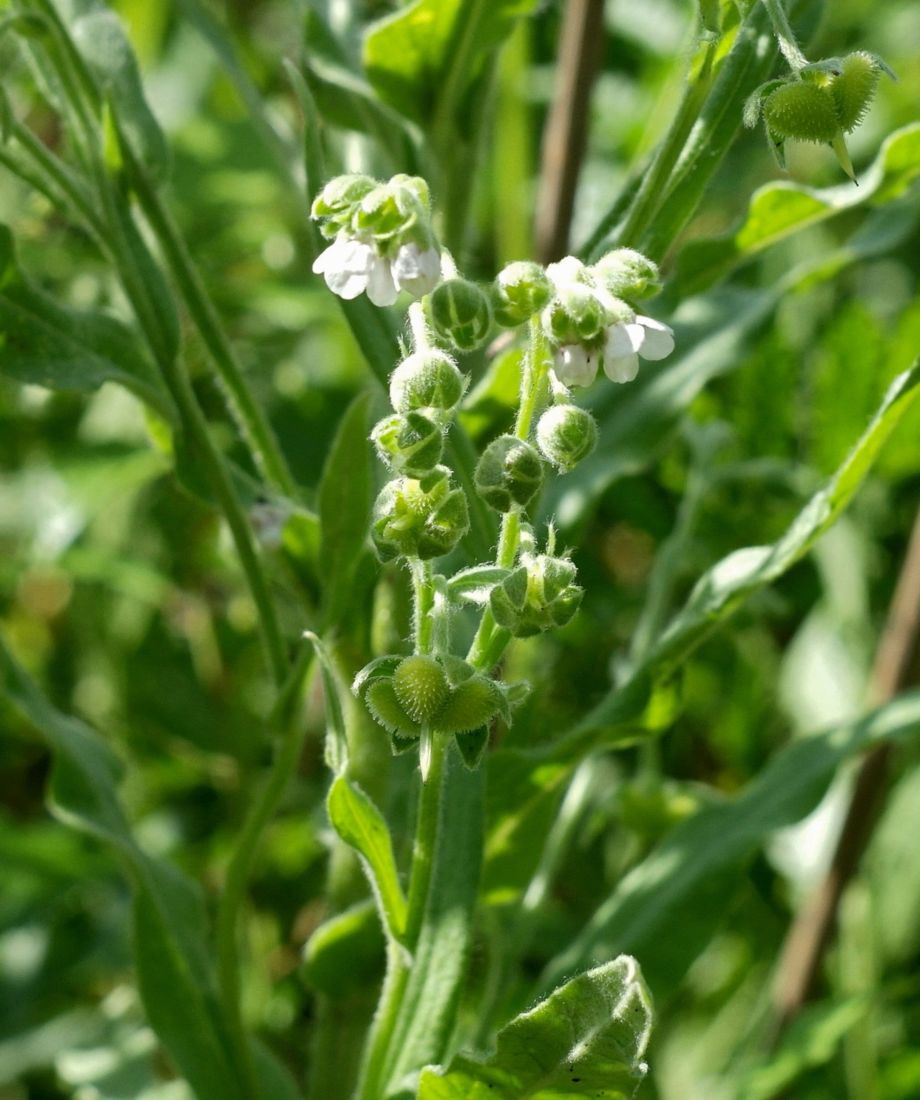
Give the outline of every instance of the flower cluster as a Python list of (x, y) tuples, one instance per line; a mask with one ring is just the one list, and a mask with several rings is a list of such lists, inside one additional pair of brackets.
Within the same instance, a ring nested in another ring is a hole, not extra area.
[(314, 201), (311, 212), (324, 236), (333, 241), (315, 260), (312, 271), (323, 275), (328, 286), (334, 293), (346, 300), (354, 299), (364, 292), (376, 306), (393, 305), (401, 289), (418, 298), (430, 293), (442, 277), (440, 251), (430, 223), (430, 206), (427, 186), (422, 178), (397, 175), (384, 184), (363, 175), (337, 177), (328, 183)]
[(650, 260), (633, 250), (617, 249), (591, 267), (570, 256), (547, 267), (546, 274), (555, 293), (542, 312), (543, 329), (555, 346), (555, 376), (565, 386), (588, 386), (593, 382), (600, 366), (611, 381), (622, 383), (632, 381), (638, 373), (640, 356), (647, 360), (661, 360), (674, 349), (673, 332), (667, 325), (637, 313), (628, 302), (654, 291), (658, 284), (657, 268)]

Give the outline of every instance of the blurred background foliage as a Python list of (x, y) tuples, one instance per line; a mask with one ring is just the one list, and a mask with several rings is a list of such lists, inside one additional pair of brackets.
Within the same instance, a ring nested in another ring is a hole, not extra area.
[[(254, 633), (254, 615), (215, 513), (178, 485), (136, 399), (108, 384), (92, 395), (54, 392), (0, 378), (0, 615), (7, 638), (60, 706), (99, 728), (131, 764), (123, 794), (142, 841), (215, 889), (252, 778), (266, 761), (260, 724), (268, 699)], [(708, 382), (676, 420), (651, 425), (638, 461), (612, 464), (618, 438), (609, 433), (590, 472), (561, 483), (553, 501), (588, 595), (579, 617), (560, 636), (512, 648), (509, 672), (538, 686), (510, 736), (528, 742), (553, 735), (604, 693), (638, 626), (654, 632), (662, 622), (647, 610), (650, 590), (671, 611), (704, 568), (733, 549), (776, 539), (812, 489), (839, 464), (892, 379), (920, 350), (920, 193), (907, 187), (881, 215), (856, 207), (783, 240), (743, 263), (727, 286), (683, 303), (679, 279), (664, 294), (685, 348), (725, 317), (738, 329), (731, 347), (703, 348)], [(288, 152), (299, 141), (299, 110), (280, 61), (315, 50), (314, 92), (330, 123), (331, 167), (397, 171), (355, 125), (355, 106), (335, 84), (357, 55), (363, 26), (398, 6), (384, 1), (312, 3), (275, 0), (121, 0), (117, 4), (142, 63), (150, 101), (175, 151), (167, 197), (307, 499), (316, 487), (336, 422), (368, 377), (359, 352), (321, 282), (311, 275), (307, 211)], [(681, 676), (679, 714), (668, 736), (650, 750), (612, 753), (598, 762), (554, 884), (536, 913), (522, 968), (532, 981), (608, 894), (612, 885), (677, 819), (744, 787), (781, 743), (857, 714), (920, 488), (920, 419), (911, 414), (848, 514), (812, 554), (696, 652)], [(920, 1094), (920, 864), (912, 847), (920, 804), (917, 746), (900, 751), (893, 789), (862, 872), (845, 895), (839, 939), (828, 958), (819, 1001), (798, 1022), (774, 1061), (758, 1065), (756, 1039), (775, 958), (791, 914), (826, 857), (847, 793), (842, 780), (804, 825), (778, 835), (718, 903), (724, 918), (702, 955), (667, 988), (656, 989), (659, 1021), (642, 1096), (674, 1100), (739, 1095), (907, 1100)], [(43, 804), (49, 755), (22, 720), (4, 711), (0, 776), (0, 1099), (179, 1097), (130, 989), (125, 888), (109, 855), (52, 822)], [(314, 691), (310, 738), (283, 813), (271, 827), (255, 883), (248, 935), (256, 959), (246, 986), (247, 1014), (294, 1068), (302, 1064), (316, 997), (299, 970), (302, 946), (321, 919), (330, 843), (322, 809), (321, 699)], [(585, 240), (634, 165), (656, 144), (675, 107), (694, 40), (694, 9), (686, 0), (611, 0), (571, 241)], [(488, 278), (503, 262), (531, 255), (541, 129), (551, 100), (562, 4), (546, 4), (512, 33), (494, 84), (495, 123), (470, 180), (474, 214), (468, 273)], [(834, 0), (820, 18), (811, 55), (874, 49), (896, 70), (851, 143), (856, 168), (864, 170), (890, 132), (918, 118), (920, 62), (916, 0)], [(0, 172), (0, 220), (15, 226), (22, 266), (60, 301), (120, 307), (109, 275), (88, 242), (8, 174)], [(735, 144), (681, 241), (718, 236), (740, 221), (753, 190), (779, 176), (759, 131)], [(406, 614), (400, 577), (386, 573), (374, 592), (370, 573), (356, 593), (347, 645), (386, 648)], [(508, 410), (501, 369), (479, 369), (464, 418), (477, 439), (498, 431)], [(489, 939), (522, 885), (493, 860), (476, 982), (489, 979)], [(274, 561), (296, 625), (312, 582), (290, 527)], [(794, 146), (788, 175), (809, 186), (849, 188), (825, 148)], [(211, 19), (227, 27), (247, 84), (288, 146), (270, 136), (207, 38)], [(880, 216), (887, 236), (828, 275), (807, 266), (846, 247), (869, 218)], [(226, 448), (236, 448), (219, 396), (202, 370), (197, 385)], [(57, 127), (16, 69), (33, 127), (54, 147)], [(602, 424), (616, 424), (627, 393), (600, 387), (589, 397)], [(364, 956), (348, 959), (354, 976), (377, 973), (381, 946), (369, 932)], [(397, 815), (410, 772), (395, 762), (390, 807)], [(337, 62), (323, 46), (323, 19), (344, 49)], [(271, 508), (264, 509), (264, 537), (273, 538)]]

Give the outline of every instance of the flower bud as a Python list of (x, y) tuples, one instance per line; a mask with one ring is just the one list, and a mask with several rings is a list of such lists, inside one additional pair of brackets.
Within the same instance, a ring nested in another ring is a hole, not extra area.
[(775, 142), (787, 139), (820, 143), (831, 143), (840, 131), (834, 98), (829, 90), (807, 81), (796, 81), (777, 88), (766, 97), (763, 104), (763, 114), (768, 128)]
[(559, 288), (557, 295), (543, 313), (543, 326), (548, 335), (558, 344), (569, 345), (587, 343), (598, 338), (609, 321), (607, 310), (593, 288), (578, 282), (571, 282)]
[(310, 214), (313, 219), (332, 219), (335, 224), (328, 229), (327, 236), (335, 236), (338, 227), (348, 222), (355, 208), (368, 193), (378, 186), (377, 181), (366, 175), (351, 174), (335, 177), (326, 184), (313, 201)]
[(389, 482), (378, 496), (374, 506), (371, 535), (380, 559), (387, 562), (399, 556), (428, 560), (447, 553), (454, 548), (468, 530), (469, 522), (466, 498), (461, 490), (450, 488), (447, 468), (437, 467), (420, 479), (405, 477)]
[(574, 615), (582, 599), (583, 591), (575, 582), (576, 568), (568, 559), (542, 555), (525, 555), (521, 563), (503, 582), (492, 590), (490, 597), (490, 607), (497, 623), (517, 637), (527, 637), (568, 623)]
[(432, 291), (429, 301), (432, 327), (439, 338), (451, 344), (460, 351), (471, 351), (482, 345), (488, 337), (492, 324), (491, 308), (487, 294), (474, 283), (460, 278), (444, 281)]
[(544, 412), (537, 424), (536, 435), (539, 448), (544, 457), (565, 472), (570, 471), (594, 450), (597, 442), (597, 427), (593, 416), (585, 410), (573, 404), (554, 405)]
[(395, 696), (406, 713), (418, 724), (429, 724), (442, 708), (450, 692), (447, 676), (439, 664), (433, 657), (418, 655), (409, 657), (402, 661), (393, 674), (393, 685)]
[(394, 414), (383, 419), (372, 430), (371, 439), (382, 462), (395, 473), (421, 477), (439, 463), (443, 450), (443, 433), (440, 427), (420, 413), (411, 412), (405, 415)]
[(518, 261), (508, 265), (498, 274), (492, 288), (492, 303), (495, 320), (504, 327), (515, 327), (527, 321), (547, 305), (553, 293), (552, 285), (544, 270), (539, 264), (528, 261)]
[(415, 211), (399, 201), (399, 196), (394, 188), (389, 184), (382, 184), (374, 188), (364, 196), (354, 210), (353, 221), (355, 229), (362, 234), (372, 236), (379, 241), (386, 241), (405, 231), (415, 220)]
[(389, 392), (391, 403), (396, 411), (405, 414), (417, 410), (431, 410), (435, 413), (449, 413), (457, 406), (465, 390), (465, 379), (451, 357), (442, 351), (433, 349), (413, 353), (397, 366), (390, 379)]
[(597, 280), (613, 295), (627, 299), (645, 298), (655, 293), (660, 287), (658, 266), (654, 262), (635, 250), (620, 247), (604, 255), (592, 269)]
[(511, 435), (503, 435), (492, 441), (481, 456), (475, 471), (475, 486), (477, 491), (490, 506), (501, 512), (508, 512), (517, 507), (525, 507), (541, 488), (543, 480), (543, 465), (539, 455), (532, 445)]
[(881, 68), (877, 60), (869, 54), (862, 52), (848, 54), (843, 60), (840, 73), (830, 83), (830, 91), (834, 102), (838, 123), (844, 132), (849, 133), (861, 122), (870, 106), (878, 85), (881, 73)]

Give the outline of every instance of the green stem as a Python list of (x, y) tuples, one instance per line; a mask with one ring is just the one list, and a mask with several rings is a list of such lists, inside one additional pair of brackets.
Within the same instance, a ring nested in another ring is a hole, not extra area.
[(434, 732), (432, 738), (430, 766), (426, 780), (420, 785), (419, 799), (410, 877), (405, 942), (411, 952), (416, 943), (421, 925), (431, 872), (437, 829), (439, 807), (441, 798), (446, 754), (450, 739)]
[(297, 765), (304, 741), (305, 727), (296, 708), (296, 702), (312, 661), (313, 649), (307, 646), (302, 651), (279, 696), (268, 722), (269, 731), (281, 730), (273, 761), (265, 782), (249, 809), (228, 867), (216, 917), (216, 939), (218, 978), (222, 999), (234, 1033), (234, 1041), (242, 1057), (250, 1092), (256, 1096), (257, 1089), (242, 1012), (239, 937), (239, 918), (253, 868), (265, 830), (275, 815)]
[(413, 615), (414, 621), (413, 630), (416, 653), (427, 654), (431, 652), (433, 640), (433, 621), (434, 591), (432, 577), (432, 568), (430, 562), (415, 560), (410, 565), (413, 584)]
[(798, 75), (799, 71), (810, 63), (799, 47), (787, 15), (781, 0), (763, 0), (779, 44), (780, 51), (794, 73)]
[(180, 233), (146, 174), (128, 154), (131, 161), (131, 182), (149, 225), (157, 239), (178, 291), (207, 349), (228, 396), (230, 408), (241, 432), (265, 477), (276, 490), (291, 497), (297, 496), (297, 488), (268, 420), (246, 383), (243, 372)]
[(712, 86), (714, 61), (717, 49), (717, 42), (708, 42), (705, 46), (698, 72), (689, 82), (678, 109), (628, 210), (617, 238), (619, 244), (630, 247), (637, 247), (659, 207), (668, 185), (671, 175)]

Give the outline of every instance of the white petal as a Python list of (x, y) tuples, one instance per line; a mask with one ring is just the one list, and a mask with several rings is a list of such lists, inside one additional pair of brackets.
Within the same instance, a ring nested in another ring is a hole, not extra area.
[(609, 379), (616, 383), (626, 383), (634, 380), (638, 374), (639, 364), (638, 355), (634, 353), (623, 356), (611, 356), (605, 352), (604, 361), (604, 372)]
[(388, 306), (393, 304), (399, 295), (391, 273), (390, 263), (381, 257), (376, 257), (367, 279), (367, 296), (373, 304), (379, 306)]
[(588, 386), (594, 381), (597, 371), (597, 359), (580, 345), (568, 345), (560, 348), (556, 351), (554, 370), (559, 381), (568, 386)]
[(339, 237), (331, 248), (326, 250), (322, 257), (325, 281), (330, 289), (336, 294), (346, 300), (354, 299), (366, 289), (369, 273), (374, 263), (378, 258), (373, 248), (365, 242), (345, 237)]
[(627, 357), (637, 352), (643, 344), (646, 336), (646, 331), (641, 325), (634, 323), (619, 323), (609, 327), (606, 334), (605, 349), (605, 357), (615, 358), (620, 357)]
[(654, 361), (664, 359), (674, 350), (675, 344), (673, 330), (668, 326), (651, 318), (637, 315), (637, 321), (645, 331), (645, 337), (642, 343), (640, 353), (645, 360)]
[(325, 250), (316, 257), (312, 266), (313, 272), (319, 274), (323, 273), (327, 270), (338, 266), (336, 258), (343, 244), (346, 244), (345, 239), (337, 237)]
[(559, 261), (549, 264), (546, 269), (547, 276), (557, 290), (573, 283), (580, 283), (589, 281), (585, 265), (575, 257), (567, 256)]
[(325, 280), (330, 290), (338, 296), (346, 300), (351, 300), (359, 296), (367, 287), (367, 275), (338, 270), (325, 272)]
[(418, 298), (430, 293), (440, 280), (441, 268), (441, 260), (439, 250), (431, 248), (422, 251), (414, 241), (400, 247), (392, 264), (392, 275), (399, 288), (408, 292)]

